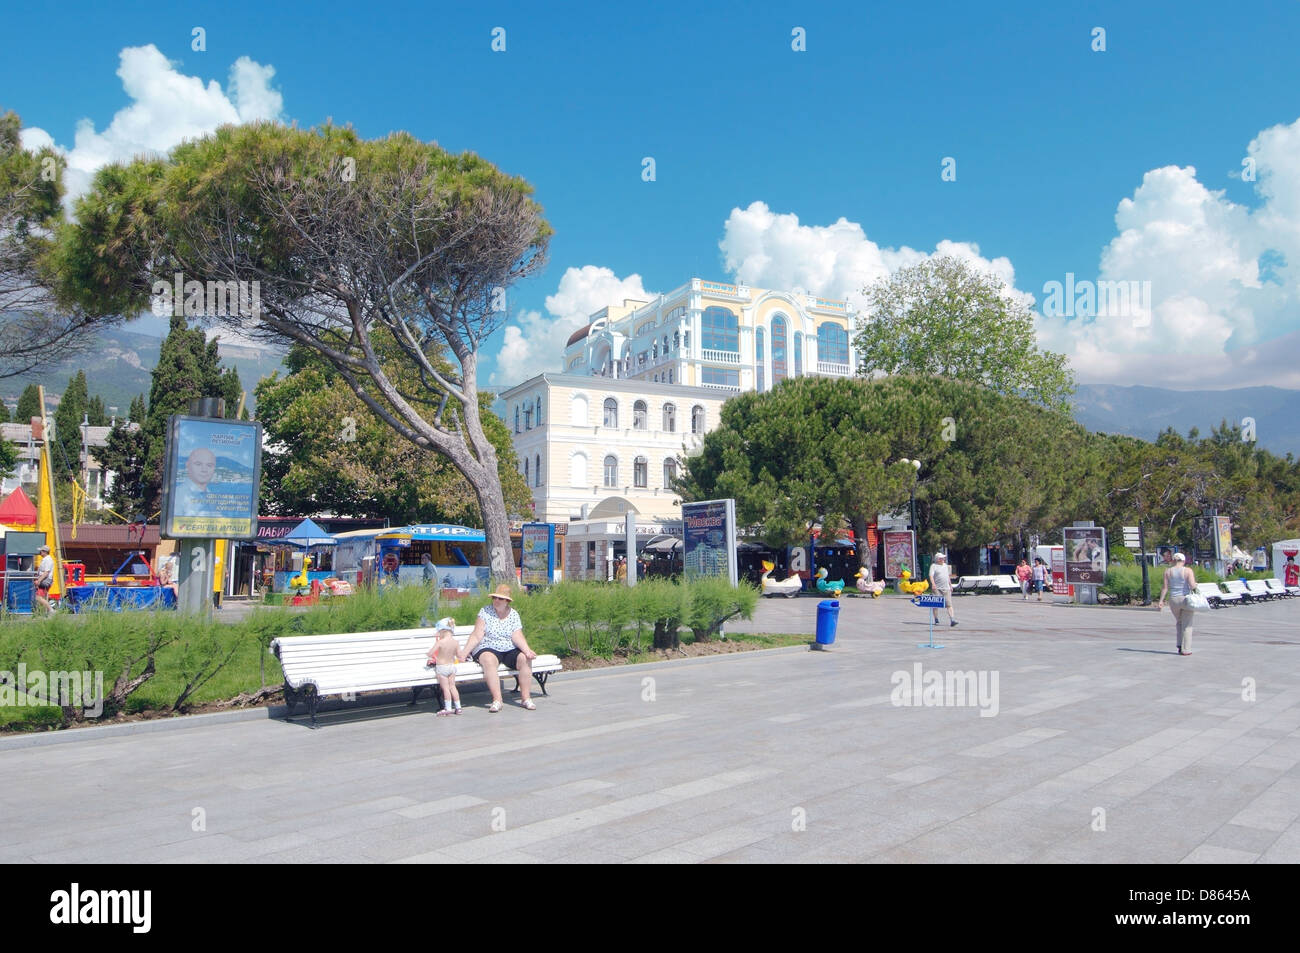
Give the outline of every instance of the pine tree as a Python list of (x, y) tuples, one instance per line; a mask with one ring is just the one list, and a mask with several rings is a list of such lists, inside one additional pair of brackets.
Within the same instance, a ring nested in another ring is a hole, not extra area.
[(7, 405), (0, 401), (0, 423), (8, 422), (10, 419)]
[(139, 424), (143, 424), (147, 415), (147, 409), (144, 397), (142, 394), (133, 398), (129, 407), (127, 418), (129, 421)]
[(84, 371), (78, 371), (69, 382), (56, 411), (54, 421), (54, 445), (51, 449), (53, 471), (76, 479), (80, 472), (82, 437), (81, 427), (88, 403), (87, 384)]
[(24, 390), (20, 396), (14, 416), (14, 421), (28, 424), (31, 418), (40, 415), (40, 402), (38, 386), (30, 383)]
[(108, 414), (103, 400), (100, 395), (96, 395), (89, 399), (87, 407), (88, 422), (90, 426), (107, 426), (110, 422)]

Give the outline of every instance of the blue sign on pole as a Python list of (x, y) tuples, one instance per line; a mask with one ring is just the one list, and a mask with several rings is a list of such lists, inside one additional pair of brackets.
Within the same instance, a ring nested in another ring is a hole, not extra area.
[[(931, 594), (931, 595), (918, 594), (909, 601), (914, 605), (926, 609), (935, 610), (945, 607), (945, 598), (940, 595)], [(945, 646), (935, 644), (933, 640), (934, 618), (931, 614), (930, 621), (930, 638), (928, 643), (918, 643), (918, 647), (941, 649)]]

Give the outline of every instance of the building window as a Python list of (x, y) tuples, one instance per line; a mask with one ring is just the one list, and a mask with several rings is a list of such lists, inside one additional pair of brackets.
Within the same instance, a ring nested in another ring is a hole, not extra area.
[(539, 487), (542, 486), (542, 471), (540, 459), (540, 455), (535, 455), (534, 462), (534, 472), (535, 486)]
[(604, 486), (608, 488), (615, 488), (618, 484), (618, 464), (617, 459), (614, 455), (609, 455), (604, 458)]
[(673, 335), (673, 350), (675, 351), (679, 349), (680, 345), (680, 331), (675, 331)]
[(633, 416), (633, 428), (639, 430), (643, 430), (647, 429), (647, 406), (645, 402), (639, 400), (634, 403)]
[(523, 463), (523, 473), (525, 486), (530, 485), (530, 478), (529, 461), (527, 457), (525, 457)]
[(796, 377), (803, 375), (803, 334), (800, 332), (794, 332), (793, 339), (794, 373)]
[(703, 349), (734, 352), (739, 351), (738, 317), (728, 309), (712, 305), (704, 311), (701, 318), (702, 344)]
[(543, 423), (543, 416), (542, 401), (540, 396), (536, 398), (535, 409), (535, 417), (536, 425), (540, 427)]
[(848, 334), (846, 330), (833, 323), (827, 322), (818, 327), (818, 360), (831, 363), (848, 364), (849, 360)]
[(616, 400), (612, 398), (609, 398), (604, 401), (604, 426), (608, 428), (618, 428), (618, 406)]
[(533, 410), (531, 406), (529, 406), (524, 409), (525, 430), (531, 430), (533, 425)]
[(692, 434), (701, 434), (704, 432), (705, 420), (705, 412), (702, 406), (697, 405), (693, 407), (691, 414), (691, 430)]
[(761, 327), (755, 330), (755, 356), (756, 378), (756, 390), (760, 393), (764, 392), (765, 376), (765, 333)]
[(575, 426), (588, 426), (588, 402), (586, 397), (582, 395), (574, 395), (571, 399), (571, 424)]
[(667, 383), (672, 384), (673, 382), (673, 371), (670, 369), (668, 372)]
[(673, 490), (673, 485), (677, 478), (677, 461), (673, 458), (669, 458), (664, 461), (663, 468), (663, 484), (665, 490)]
[(665, 403), (663, 407), (663, 430), (670, 433), (675, 432), (675, 405), (671, 403)]
[(706, 385), (714, 385), (732, 387), (739, 387), (739, 370), (706, 366), (702, 370), (702, 383)]
[(772, 351), (772, 379), (774, 386), (784, 380), (788, 376), (787, 353), (787, 331), (785, 318), (778, 315), (771, 320)]
[(593, 571), (596, 567), (596, 542), (589, 542), (587, 545), (587, 563), (586, 568)]
[(634, 461), (634, 486), (645, 489), (648, 485), (648, 462), (646, 458), (642, 456), (637, 456)]
[(580, 452), (573, 455), (571, 459), (571, 486), (578, 487), (584, 487), (588, 484), (587, 475), (587, 456)]
[(514, 430), (516, 434), (521, 432), (520, 427), (520, 409), (518, 405), (516, 405), (514, 411)]

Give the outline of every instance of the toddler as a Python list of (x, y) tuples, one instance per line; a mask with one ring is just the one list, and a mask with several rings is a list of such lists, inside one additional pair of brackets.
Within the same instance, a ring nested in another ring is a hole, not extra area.
[(436, 622), (436, 636), (434, 644), (429, 652), (426, 667), (434, 667), (443, 699), (444, 709), (438, 712), (439, 716), (461, 714), (461, 703), (455, 680), (457, 656), (460, 650), (460, 645), (454, 634), (455, 622), (452, 617), (446, 617)]

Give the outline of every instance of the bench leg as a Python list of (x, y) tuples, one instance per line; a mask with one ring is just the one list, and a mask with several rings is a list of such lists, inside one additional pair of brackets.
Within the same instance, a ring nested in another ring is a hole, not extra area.
[(286, 720), (291, 719), (295, 708), (299, 700), (299, 693), (296, 691), (286, 682), (283, 689), (285, 700), (288, 710), (286, 714)]
[(421, 690), (421, 686), (414, 686), (412, 689), (412, 696), (411, 700), (408, 704), (408, 707), (413, 707), (417, 704), (419, 696)]
[(307, 686), (304, 691), (311, 718), (311, 728), (317, 728), (317, 715), (319, 700), (319, 694), (314, 686)]
[(551, 673), (533, 673), (536, 680), (541, 688), (544, 695), (548, 695), (546, 685), (546, 681)]

